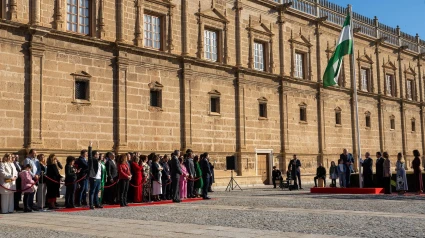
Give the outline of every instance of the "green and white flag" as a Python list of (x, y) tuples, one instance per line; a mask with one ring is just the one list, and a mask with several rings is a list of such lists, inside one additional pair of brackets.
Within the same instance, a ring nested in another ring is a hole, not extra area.
[(338, 44), (336, 48), (334, 53), (330, 59), (323, 77), (323, 81), (324, 87), (327, 87), (335, 85), (338, 83), (338, 79), (341, 69), (343, 58), (346, 55), (353, 53), (353, 40), (350, 23), (350, 16), (349, 14), (345, 20), (341, 34), (339, 38)]

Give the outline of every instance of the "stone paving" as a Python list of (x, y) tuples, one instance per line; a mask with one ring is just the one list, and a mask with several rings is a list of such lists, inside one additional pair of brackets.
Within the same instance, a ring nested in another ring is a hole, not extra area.
[(317, 195), (309, 194), (307, 190), (289, 192), (266, 187), (248, 189), (243, 191), (217, 192), (211, 194), (214, 200), (187, 203), (140, 207), (133, 207), (66, 213), (50, 212), (26, 214), (20, 213), (0, 216), (0, 237), (56, 237), (60, 236), (69, 237), (160, 237), (184, 237), (196, 235), (204, 237), (339, 237), (425, 237), (425, 196), (369, 195)]

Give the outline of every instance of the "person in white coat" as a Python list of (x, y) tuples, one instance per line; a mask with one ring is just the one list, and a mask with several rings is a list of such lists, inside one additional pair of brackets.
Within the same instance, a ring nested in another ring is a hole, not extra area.
[(18, 173), (16, 168), (12, 161), (12, 154), (6, 153), (3, 158), (0, 164), (0, 180), (1, 188), (0, 186), (1, 202), (1, 212), (4, 214), (9, 213), (13, 213), (14, 209), (14, 191), (9, 190), (16, 190), (16, 180), (18, 176)]

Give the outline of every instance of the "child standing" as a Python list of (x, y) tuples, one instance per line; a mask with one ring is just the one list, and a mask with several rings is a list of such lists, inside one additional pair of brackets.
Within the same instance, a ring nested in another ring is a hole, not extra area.
[(24, 193), (23, 203), (24, 205), (24, 212), (32, 212), (32, 209), (33, 205), (34, 195), (36, 188), (34, 184), (35, 183), (30, 172), (32, 168), (30, 164), (27, 164), (24, 168), (24, 169), (19, 175), (21, 179), (21, 188), (23, 189), (22, 193)]
[(336, 187), (336, 180), (338, 177), (338, 175), (337, 166), (336, 166), (334, 161), (331, 162), (330, 171), (329, 169), (330, 173), (331, 183), (331, 187)]

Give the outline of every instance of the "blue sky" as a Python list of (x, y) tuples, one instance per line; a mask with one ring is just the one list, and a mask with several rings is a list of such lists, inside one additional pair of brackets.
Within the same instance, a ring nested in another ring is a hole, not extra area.
[(416, 35), (417, 32), (421, 39), (425, 40), (425, 0), (406, 0), (402, 1), (398, 0), (328, 0), (341, 6), (347, 6), (347, 4), (351, 4), (353, 8), (353, 11), (370, 18), (377, 16), (380, 22), (395, 28), (398, 24), (402, 31), (411, 35)]

